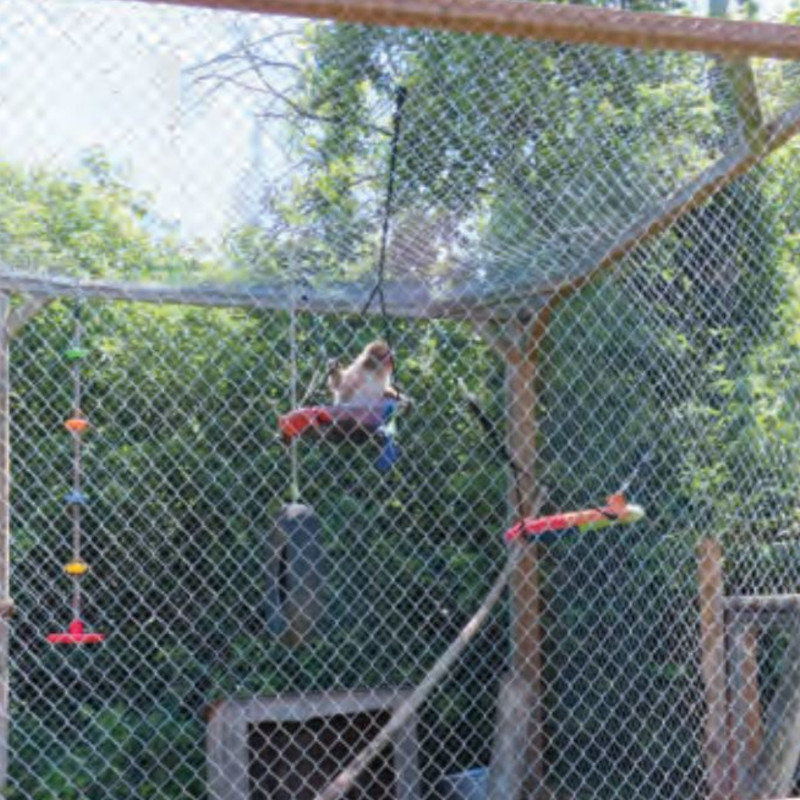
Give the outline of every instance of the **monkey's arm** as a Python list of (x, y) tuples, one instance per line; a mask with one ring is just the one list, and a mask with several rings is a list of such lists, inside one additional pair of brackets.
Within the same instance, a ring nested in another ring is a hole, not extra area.
[(328, 361), (327, 386), (330, 392), (335, 396), (341, 388), (343, 377), (343, 371), (338, 361), (339, 360), (332, 359)]
[(399, 404), (401, 408), (406, 408), (411, 406), (412, 402), (411, 398), (400, 391), (394, 386), (389, 386), (384, 392), (384, 397), (390, 399), (395, 400)]

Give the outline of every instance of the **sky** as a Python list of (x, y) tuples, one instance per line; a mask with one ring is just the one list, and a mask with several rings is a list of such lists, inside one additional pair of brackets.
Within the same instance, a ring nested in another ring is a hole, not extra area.
[(185, 75), (186, 69), (225, 49), (234, 40), (237, 23), (250, 25), (255, 33), (272, 30), (274, 22), (266, 18), (99, 0), (0, 0), (0, 158), (15, 163), (69, 168), (78, 163), (81, 154), (99, 145), (135, 186), (153, 193), (158, 212), (181, 225), (188, 236), (222, 230), (233, 212), (231, 204), (252, 153), (252, 109), (240, 93), (225, 91), (204, 100), (207, 90)]
[[(186, 238), (201, 236), (212, 240), (247, 210), (247, 194), (259, 181), (249, 168), (254, 155), (253, 105), (243, 93), (232, 90), (207, 96), (206, 88), (187, 76), (187, 69), (227, 49), (245, 29), (255, 37), (273, 32), (277, 23), (271, 17), (108, 0), (0, 0), (0, 159), (29, 166), (74, 167), (82, 154), (99, 145), (133, 185), (152, 194), (158, 214), (175, 223)], [(786, 10), (791, 0), (760, 0), (762, 18), (775, 19)], [(278, 151), (266, 144), (261, 153), (267, 169), (280, 168)], [(692, 0), (694, 13), (705, 13), (707, 0)]]

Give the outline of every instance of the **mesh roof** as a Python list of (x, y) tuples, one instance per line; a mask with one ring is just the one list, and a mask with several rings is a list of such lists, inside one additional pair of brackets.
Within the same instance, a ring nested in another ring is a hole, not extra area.
[[(721, 184), (749, 166), (745, 130), (785, 113), (800, 87), (796, 68), (763, 60), (753, 67), (759, 96), (731, 90), (738, 80), (730, 67), (709, 56), (529, 42), (492, 37), (366, 27), (202, 10), (96, 2), (39, 4), (34, 15), (23, 0), (15, 0), (0, 27), (0, 39), (14, 83), (6, 102), (7, 156), (23, 153), (28, 164), (71, 170), (88, 151), (96, 181), (99, 161), (106, 159), (123, 184), (151, 194), (132, 222), (166, 241), (159, 266), (130, 265), (130, 280), (183, 285), (211, 281), (244, 286), (276, 287), (301, 274), (315, 295), (359, 307), (375, 280), (386, 213), (397, 92), (406, 92), (399, 124), (386, 256), (387, 299), (397, 310), (448, 309), (449, 305), (514, 299), (588, 277), (707, 194), (709, 168)], [(6, 231), (5, 271), (89, 275), (75, 256), (14, 248), (14, 236)]]

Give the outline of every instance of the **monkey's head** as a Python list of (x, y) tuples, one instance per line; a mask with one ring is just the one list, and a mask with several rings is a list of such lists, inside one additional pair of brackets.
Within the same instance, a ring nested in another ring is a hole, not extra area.
[(384, 341), (378, 340), (367, 345), (362, 353), (361, 359), (365, 368), (375, 372), (379, 372), (383, 371), (390, 372), (394, 369), (394, 363), (392, 353), (388, 344)]

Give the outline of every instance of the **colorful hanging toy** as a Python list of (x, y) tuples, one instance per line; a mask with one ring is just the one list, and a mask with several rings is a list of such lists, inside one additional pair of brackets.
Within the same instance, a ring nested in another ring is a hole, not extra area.
[(73, 453), (72, 488), (65, 499), (69, 509), (72, 522), (72, 558), (63, 568), (72, 581), (72, 610), (73, 618), (66, 632), (58, 632), (49, 634), (46, 639), (52, 644), (67, 644), (71, 645), (92, 644), (102, 642), (105, 638), (104, 634), (86, 631), (81, 616), (81, 581), (88, 571), (88, 565), (81, 559), (82, 510), (86, 505), (86, 497), (82, 489), (82, 457), (83, 437), (90, 427), (89, 422), (80, 409), (82, 396), (81, 364), (88, 352), (81, 346), (82, 326), (80, 316), (80, 304), (76, 301), (74, 312), (74, 330), (72, 346), (64, 353), (65, 357), (72, 365), (73, 387), (73, 412), (64, 424), (71, 435), (73, 444)]
[(621, 492), (609, 497), (605, 506), (534, 518), (527, 518), (518, 523), (506, 532), (505, 540), (509, 543), (521, 538), (530, 541), (548, 543), (564, 535), (573, 528), (582, 532), (614, 525), (633, 523), (643, 518), (645, 514), (643, 507), (628, 503)]

